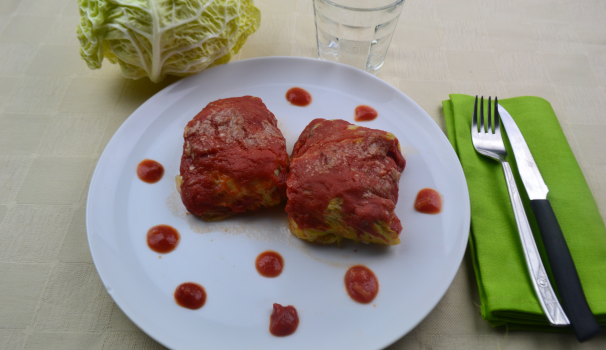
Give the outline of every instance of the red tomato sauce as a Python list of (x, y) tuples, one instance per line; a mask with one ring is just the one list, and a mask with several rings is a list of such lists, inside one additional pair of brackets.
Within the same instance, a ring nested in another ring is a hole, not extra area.
[[(190, 213), (204, 217), (207, 212), (221, 211), (227, 215), (258, 209), (265, 195), (269, 195), (272, 201), (280, 202), (286, 200), (286, 170), (288, 166), (288, 157), (285, 140), (277, 126), (277, 119), (258, 97), (243, 96), (235, 98), (222, 99), (210, 103), (188, 123), (184, 130), (184, 144), (180, 167), (180, 173), (182, 177), (181, 198), (185, 207)], [(257, 192), (257, 188), (268, 188), (265, 194)], [(248, 142), (258, 138), (259, 144)], [(268, 191), (274, 185), (276, 190)]]
[(365, 105), (360, 105), (356, 107), (355, 112), (354, 120), (359, 122), (360, 121), (370, 121), (376, 119), (378, 115), (378, 112), (373, 108), (369, 106)]
[(430, 188), (425, 188), (420, 191), (417, 195), (414, 206), (416, 210), (422, 213), (432, 214), (436, 214), (441, 212), (442, 206), (442, 198), (438, 192)]
[(378, 281), (374, 273), (366, 267), (362, 265), (357, 265), (352, 267), (346, 272), (344, 280), (347, 292), (352, 299), (360, 303), (366, 304), (371, 302), (375, 298), (378, 293), (379, 287)]
[(137, 174), (140, 179), (145, 182), (150, 183), (155, 183), (159, 181), (163, 176), (164, 170), (163, 166), (159, 163), (153, 160), (146, 159), (138, 164), (137, 169)]
[(286, 94), (286, 98), (290, 103), (294, 105), (303, 107), (309, 105), (312, 101), (312, 97), (310, 93), (303, 89), (298, 87), (294, 87), (289, 89)]
[(280, 275), (284, 266), (284, 262), (282, 257), (279, 253), (272, 251), (267, 251), (262, 253), (257, 257), (256, 262), (256, 268), (259, 273), (263, 276), (268, 277), (276, 277)]
[(150, 249), (158, 253), (168, 253), (174, 250), (177, 246), (180, 240), (180, 236), (177, 230), (172, 227), (168, 225), (158, 225), (149, 229), (147, 233), (147, 243)]
[(185, 308), (191, 309), (193, 310), (201, 308), (205, 304), (206, 298), (206, 293), (204, 288), (200, 285), (196, 283), (190, 282), (180, 284), (175, 291), (174, 296), (175, 300), (177, 304)]
[[(314, 119), (302, 132), (292, 151), (289, 173), (287, 177), (287, 192), (288, 200), (285, 210), (301, 229), (327, 230), (329, 226), (325, 221), (323, 214), (332, 199), (339, 197), (344, 199), (341, 209), (342, 216), (347, 219), (348, 224), (360, 232), (365, 230), (372, 231), (376, 229), (367, 223), (381, 220), (388, 223), (393, 231), (399, 233), (403, 229), (400, 221), (393, 212), (398, 199), (399, 182), (399, 174), (404, 170), (406, 162), (399, 149), (398, 139), (385, 137), (388, 132), (363, 127), (351, 128), (352, 124), (343, 120), (334, 120)], [(387, 157), (373, 157), (372, 162), (360, 157), (360, 149), (368, 149), (372, 147), (386, 153)], [(370, 191), (376, 195), (369, 199), (364, 196)], [(389, 209), (385, 211), (384, 203), (389, 203)], [(385, 169), (382, 173), (378, 169)]]
[(270, 318), (270, 324), (269, 329), (271, 334), (275, 336), (287, 336), (293, 334), (296, 330), (298, 326), (299, 322), (299, 318), (296, 309), (292, 306), (288, 306), (284, 307), (280, 304), (274, 303), (273, 306), (273, 312)]

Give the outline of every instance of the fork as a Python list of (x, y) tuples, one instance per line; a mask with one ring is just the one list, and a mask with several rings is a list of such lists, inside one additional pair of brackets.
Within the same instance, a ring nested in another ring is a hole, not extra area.
[(570, 323), (557, 298), (550, 283), (538, 251), (510, 166), (506, 160), (507, 152), (503, 142), (500, 127), (498, 111), (498, 100), (495, 96), (494, 107), (494, 133), (491, 121), (491, 97), (488, 98), (488, 117), (484, 123), (483, 95), (480, 104), (479, 131), (477, 114), (478, 104), (478, 96), (476, 96), (471, 127), (472, 142), (477, 152), (485, 156), (501, 162), (505, 176), (509, 194), (515, 217), (518, 231), (521, 241), (527, 266), (535, 292), (542, 308), (552, 326), (566, 326)]

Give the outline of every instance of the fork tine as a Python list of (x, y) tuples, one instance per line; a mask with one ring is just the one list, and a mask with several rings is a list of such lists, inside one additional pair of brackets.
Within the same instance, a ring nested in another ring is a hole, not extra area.
[(500, 128), (499, 119), (500, 117), (498, 111), (498, 99), (495, 95), (495, 111), (494, 113), (495, 119), (494, 121), (495, 133), (500, 133)]
[(487, 124), (487, 131), (488, 133), (492, 133), (491, 120), (491, 96), (489, 96), (488, 101), (488, 117), (486, 122)]
[(476, 95), (475, 103), (474, 106), (474, 110), (472, 120), (472, 124), (471, 128), (472, 130), (472, 134), (476, 134), (478, 133), (477, 124), (477, 110), (478, 100), (478, 96)]
[(480, 106), (480, 133), (484, 133), (485, 132), (484, 127), (484, 115), (483, 100), (483, 96), (481, 97)]

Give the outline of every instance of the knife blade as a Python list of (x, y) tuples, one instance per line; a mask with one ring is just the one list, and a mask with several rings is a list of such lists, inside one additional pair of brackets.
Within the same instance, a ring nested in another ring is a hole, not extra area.
[(571, 255), (556, 217), (547, 196), (549, 190), (543, 179), (530, 150), (519, 128), (509, 113), (499, 104), (498, 111), (501, 121), (504, 126), (512, 148), (520, 176), (530, 199), (530, 204), (536, 218), (558, 291), (563, 308), (570, 321), (578, 341), (583, 342), (590, 339), (599, 333), (601, 329), (594, 316), (587, 302)]

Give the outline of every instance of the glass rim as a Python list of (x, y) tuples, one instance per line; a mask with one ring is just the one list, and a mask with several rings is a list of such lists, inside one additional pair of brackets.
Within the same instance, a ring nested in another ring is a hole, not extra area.
[(368, 8), (360, 8), (343, 5), (338, 4), (330, 0), (314, 0), (314, 2), (317, 1), (321, 1), (328, 4), (333, 6), (336, 7), (348, 10), (362, 12), (369, 12), (382, 10), (397, 6), (398, 5), (403, 2), (405, 1), (403, 0), (397, 0), (387, 5), (382, 6), (378, 7)]

